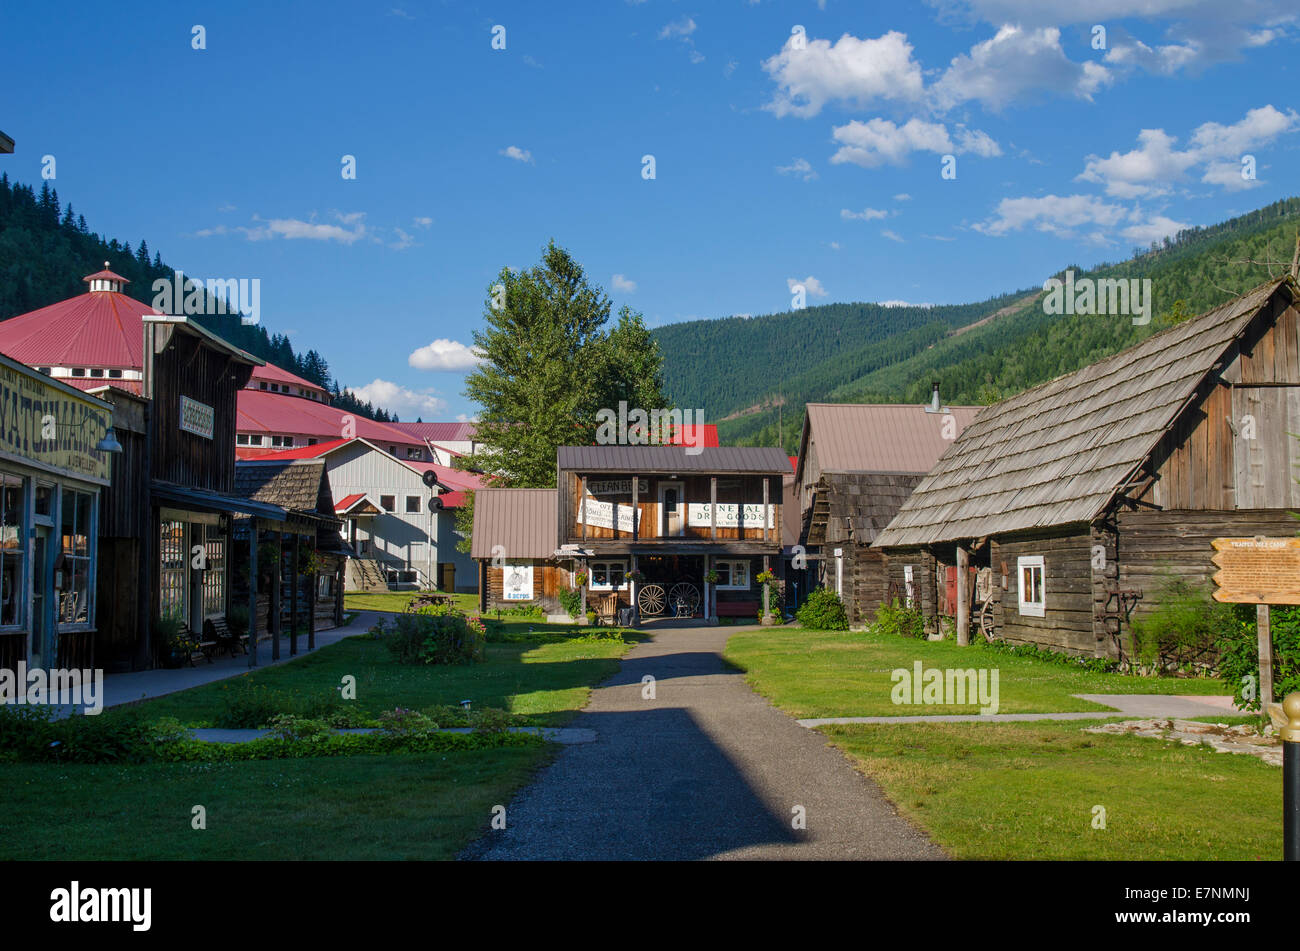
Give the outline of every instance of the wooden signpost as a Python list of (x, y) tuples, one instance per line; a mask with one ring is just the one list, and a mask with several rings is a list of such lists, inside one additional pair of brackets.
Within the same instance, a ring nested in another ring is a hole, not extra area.
[(1273, 700), (1273, 683), (1269, 604), (1300, 604), (1300, 538), (1291, 537), (1275, 538), (1258, 536), (1251, 538), (1215, 538), (1212, 543), (1215, 552), (1211, 562), (1220, 569), (1212, 577), (1218, 587), (1213, 594), (1219, 602), (1256, 604), (1260, 670), (1259, 694), (1263, 711)]

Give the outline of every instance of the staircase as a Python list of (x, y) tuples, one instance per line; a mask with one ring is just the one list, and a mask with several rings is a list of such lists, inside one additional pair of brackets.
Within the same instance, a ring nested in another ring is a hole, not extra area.
[(385, 573), (377, 559), (350, 557), (347, 562), (345, 574), (345, 591), (357, 593), (383, 593), (390, 590)]

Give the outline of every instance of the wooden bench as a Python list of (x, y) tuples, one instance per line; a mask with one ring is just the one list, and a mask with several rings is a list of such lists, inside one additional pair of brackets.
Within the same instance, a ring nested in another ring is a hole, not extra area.
[(247, 634), (236, 636), (229, 628), (227, 619), (223, 617), (206, 619), (203, 626), (204, 636), (200, 644), (201, 650), (205, 644), (211, 644), (212, 648), (204, 651), (206, 657), (211, 662), (211, 649), (229, 651), (231, 657), (236, 656), (236, 650), (247, 654)]
[(760, 610), (761, 603), (757, 601), (718, 601), (715, 606), (715, 614), (719, 617), (756, 617)]

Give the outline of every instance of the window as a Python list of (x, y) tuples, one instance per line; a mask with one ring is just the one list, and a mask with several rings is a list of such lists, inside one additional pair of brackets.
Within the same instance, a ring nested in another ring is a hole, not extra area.
[(203, 614), (205, 618), (223, 615), (226, 609), (226, 540), (219, 525), (195, 526), (196, 534), (202, 529), (206, 560), (202, 580)]
[(381, 507), (387, 512), (395, 512), (395, 496), (391, 495), (381, 495), (380, 499)]
[(625, 588), (626, 583), (627, 561), (591, 561), (590, 566), (590, 572), (589, 587), (593, 590), (612, 590)]
[(84, 377), (86, 374), (86, 370), (83, 368), (71, 368), (71, 375), (74, 377)]
[(419, 513), (421, 509), (420, 500), (420, 496), (406, 496), (405, 503), (405, 511), (408, 513)]
[(99, 368), (91, 368), (90, 371), (90, 377), (101, 378), (104, 376), (104, 370)]
[(1019, 598), (1019, 615), (1045, 618), (1045, 590), (1044, 581), (1045, 573), (1043, 556), (1022, 556), (1017, 559), (1018, 592)]
[(25, 505), (24, 478), (0, 472), (0, 626), (15, 626), (24, 622), (22, 607), (26, 586), (24, 570), (27, 535), (25, 523)]
[(61, 557), (62, 561), (62, 587), (58, 594), (59, 600), (58, 620), (61, 625), (90, 624), (90, 612), (93, 527), (92, 523), (94, 496), (89, 493), (64, 488), (61, 509), (62, 537)]
[(271, 446), (278, 447), (293, 448), (295, 441), (293, 436), (271, 436)]
[(741, 560), (730, 561), (724, 560), (715, 561), (714, 568), (718, 574), (718, 581), (716, 587), (721, 590), (748, 590), (750, 586), (749, 567), (749, 561)]
[(246, 446), (249, 445), (249, 435), (241, 433), (242, 434), (237, 434), (237, 445), (242, 445)]
[(413, 447), (408, 447), (406, 453), (407, 460), (419, 460), (421, 457), (421, 450)]
[(268, 389), (268, 384), (264, 381), (259, 384), (261, 390), (265, 390), (264, 391)]
[(108, 372), (108, 377), (114, 379), (118, 379), (122, 378), (122, 370), (118, 369), (109, 369)]
[(388, 448), (390, 455), (396, 456), (396, 446), (390, 445)]
[(160, 616), (164, 618), (174, 617), (183, 619), (186, 576), (185, 526), (181, 521), (163, 521), (160, 527), (160, 599), (159, 604)]
[(311, 446), (318, 444), (318, 439), (316, 438), (309, 437), (307, 441), (307, 445)]

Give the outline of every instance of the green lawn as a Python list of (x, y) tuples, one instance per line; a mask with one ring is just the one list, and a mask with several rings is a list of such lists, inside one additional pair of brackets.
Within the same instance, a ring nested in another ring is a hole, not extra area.
[[(446, 859), (487, 830), (492, 806), (505, 803), (553, 753), (553, 745), (430, 754), (268, 760), (236, 763), (118, 765), (0, 764), (5, 809), (0, 810), (0, 859)], [(399, 666), (381, 643), (354, 636), (286, 664), (238, 677), (288, 695), (331, 694), (347, 673), (357, 677), (357, 705), (370, 716), (394, 707), (422, 708), (470, 699), (476, 709), (496, 706), (525, 716), (532, 724), (561, 725), (588, 701), (591, 686), (613, 675), (629, 644), (615, 639), (594, 640), (554, 627), (530, 633), (522, 623), (498, 634), (512, 640), (487, 644), (487, 661), (469, 666)], [(149, 718), (176, 717), (188, 725), (209, 725), (224, 706), (231, 679), (146, 701), (131, 708)], [(207, 830), (192, 831), (191, 810), (196, 803), (207, 808)], [(124, 716), (121, 707), (100, 716)]]
[[(1226, 754), (1139, 737), (1084, 733), (1082, 724), (1041, 722), (827, 726), (822, 731), (880, 786), (893, 803), (956, 859), (1256, 860), (1282, 857), (1281, 771), (1251, 756)], [(1094, 806), (1104, 806), (1106, 829), (1093, 829)]]
[[(402, 592), (367, 593), (347, 593), (344, 598), (344, 608), (348, 611), (378, 611), (399, 613), (404, 611), (411, 600), (420, 595), (421, 592), (408, 591)], [(452, 595), (455, 607), (466, 614), (478, 614), (478, 595), (474, 593), (457, 593)]]
[(1095, 673), (1033, 659), (994, 652), (977, 644), (961, 648), (951, 641), (937, 642), (855, 632), (817, 632), (783, 626), (738, 633), (729, 640), (725, 657), (745, 672), (752, 687), (794, 717), (927, 715), (977, 713), (978, 706), (895, 704), (890, 697), (894, 686), (891, 671), (897, 668), (911, 669), (918, 659), (924, 668), (993, 669), (999, 670), (999, 713), (1101, 711), (1110, 708), (1073, 697), (1078, 693), (1228, 694), (1222, 682), (1206, 679), (1151, 678), (1117, 674)]
[[(518, 748), (435, 754), (261, 761), (217, 764), (89, 765), (0, 765), (6, 807), (0, 811), (0, 860), (112, 860), (449, 859), (489, 827), (492, 806), (505, 803), (551, 755), (547, 748)], [(191, 829), (192, 806), (206, 808), (207, 830)]]

